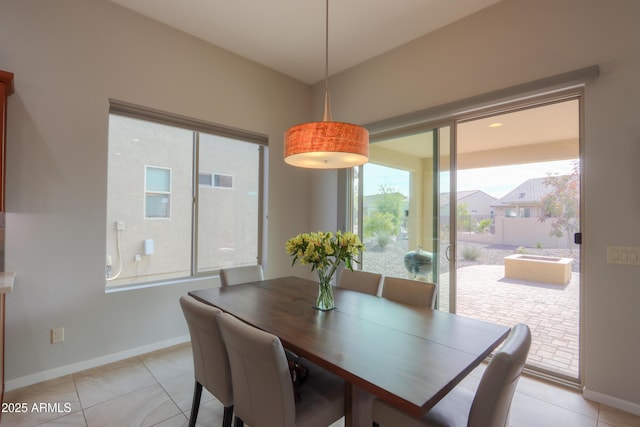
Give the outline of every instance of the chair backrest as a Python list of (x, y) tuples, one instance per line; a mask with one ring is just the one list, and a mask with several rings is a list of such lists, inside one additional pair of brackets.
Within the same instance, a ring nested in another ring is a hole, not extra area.
[(337, 286), (339, 287), (377, 296), (379, 292), (380, 283), (382, 279), (382, 274), (356, 270), (353, 271), (345, 268), (341, 272)]
[(180, 302), (190, 333), (194, 365), (195, 380), (208, 390), (226, 407), (233, 405), (233, 395), (230, 369), (227, 355), (218, 324), (218, 316), (222, 311), (212, 306), (203, 303), (191, 297), (181, 296)]
[(236, 416), (252, 427), (294, 427), (296, 415), (294, 393), (287, 361), (283, 347), (278, 337), (249, 325), (226, 313), (219, 316), (219, 322), (230, 362), (234, 394), (234, 408)]
[(385, 277), (383, 283), (381, 297), (405, 304), (429, 308), (435, 308), (436, 292), (436, 285), (432, 283), (416, 280), (393, 277)]
[(482, 377), (472, 404), (469, 416), (468, 427), (506, 427), (509, 419), (509, 411), (518, 380), (524, 367), (531, 343), (531, 334), (529, 328), (526, 324), (516, 324), (504, 344), (491, 360)]
[(226, 268), (220, 270), (220, 278), (222, 287), (257, 281), (260, 281), (264, 279), (263, 270), (261, 265), (254, 265), (250, 266), (246, 266)]

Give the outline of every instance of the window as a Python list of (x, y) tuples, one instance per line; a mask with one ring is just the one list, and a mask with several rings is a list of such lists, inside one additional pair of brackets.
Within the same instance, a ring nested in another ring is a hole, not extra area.
[(233, 176), (231, 175), (218, 174), (206, 173), (199, 173), (199, 185), (207, 187), (229, 188), (233, 188)]
[(213, 175), (210, 173), (200, 173), (198, 182), (200, 186), (211, 187), (213, 184)]
[(145, 218), (170, 218), (170, 213), (171, 169), (164, 168), (145, 166)]
[(227, 175), (221, 175), (217, 174), (215, 175), (214, 176), (214, 185), (215, 187), (224, 188), (233, 188), (233, 176)]
[(109, 118), (109, 138), (106, 243), (106, 285), (110, 288), (164, 283), (191, 277), (217, 274), (222, 267), (261, 264), (262, 230), (262, 179), (264, 156), (267, 140), (263, 136), (112, 101)]

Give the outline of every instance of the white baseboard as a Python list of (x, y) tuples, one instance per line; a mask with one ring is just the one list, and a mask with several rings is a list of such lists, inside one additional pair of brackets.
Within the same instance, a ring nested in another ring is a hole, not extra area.
[(100, 357), (71, 364), (13, 379), (5, 381), (5, 391), (9, 391), (30, 385), (93, 368), (158, 350), (187, 342), (191, 339), (188, 335), (183, 336), (155, 343)]
[(598, 392), (590, 390), (585, 387), (583, 389), (583, 397), (587, 399), (595, 401), (599, 403), (604, 404), (617, 409), (640, 416), (640, 404), (635, 403), (627, 401)]

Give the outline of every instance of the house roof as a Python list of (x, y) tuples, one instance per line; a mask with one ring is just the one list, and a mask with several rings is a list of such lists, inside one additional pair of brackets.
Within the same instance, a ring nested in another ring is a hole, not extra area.
[[(464, 191), (460, 191), (456, 192), (456, 200), (459, 202), (471, 196), (479, 193), (483, 194), (487, 197), (496, 200), (496, 198), (481, 190), (468, 190)], [(445, 193), (441, 193), (440, 196), (441, 205), (448, 204), (450, 192)]]
[(540, 178), (532, 178), (525, 181), (514, 189), (501, 198), (496, 201), (492, 206), (509, 206), (527, 204), (537, 204), (541, 203), (542, 199), (553, 190), (544, 184), (545, 176)]

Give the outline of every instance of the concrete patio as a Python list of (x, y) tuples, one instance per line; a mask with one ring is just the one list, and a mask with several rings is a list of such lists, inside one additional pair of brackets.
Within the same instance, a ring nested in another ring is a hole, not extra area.
[[(579, 375), (579, 303), (580, 263), (579, 252), (560, 249), (527, 248), (525, 254), (573, 258), (571, 279), (567, 285), (553, 285), (505, 278), (504, 257), (520, 252), (513, 246), (479, 244), (463, 241), (464, 246), (477, 246), (479, 257), (471, 261), (459, 256), (457, 274), (458, 289), (457, 300), (457, 313), (463, 315), (510, 326), (519, 322), (526, 322), (532, 330), (533, 340), (528, 360), (529, 365), (576, 379)], [(384, 250), (376, 249), (374, 242), (365, 242), (369, 249), (364, 254), (364, 270), (396, 277), (407, 277), (405, 266), (401, 261), (408, 250), (406, 240), (392, 241)], [(439, 279), (439, 308), (448, 312), (448, 264), (443, 262)]]
[[(519, 322), (527, 323), (531, 329), (533, 338), (528, 363), (533, 366), (543, 367), (573, 378), (578, 378), (579, 360), (579, 273), (573, 272), (570, 282), (566, 285), (552, 285), (504, 278), (504, 265), (471, 265), (457, 270), (458, 293), (457, 298), (457, 313), (463, 315), (509, 326)], [(448, 277), (441, 277), (441, 284), (448, 283)]]

